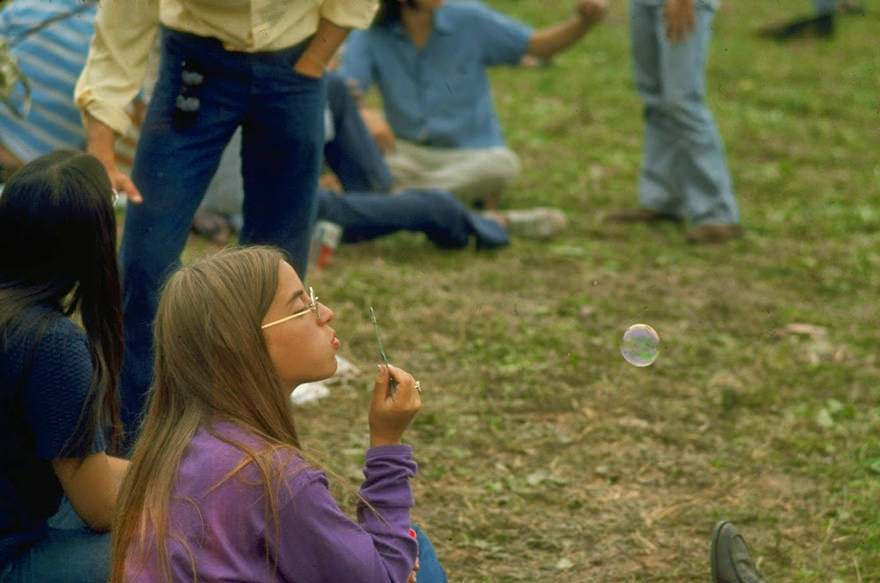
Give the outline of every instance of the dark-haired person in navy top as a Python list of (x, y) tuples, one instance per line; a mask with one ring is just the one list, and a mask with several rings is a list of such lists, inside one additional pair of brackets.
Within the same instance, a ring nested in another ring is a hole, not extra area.
[[(121, 305), (116, 253), (116, 228), (113, 207), (114, 193), (105, 169), (97, 159), (85, 153), (60, 151), (37, 158), (14, 174), (0, 197), (0, 583), (25, 581), (86, 582), (106, 581), (109, 571), (109, 533), (119, 487), (129, 462), (106, 454), (108, 437), (118, 436), (117, 379), (122, 358)], [(61, 508), (66, 511), (67, 519), (50, 520)]]

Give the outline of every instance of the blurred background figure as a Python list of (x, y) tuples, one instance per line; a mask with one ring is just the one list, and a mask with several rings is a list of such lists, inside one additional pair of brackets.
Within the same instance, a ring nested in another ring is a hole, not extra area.
[[(564, 214), (555, 209), (539, 208), (481, 213), (470, 209), (449, 192), (437, 189), (414, 189), (392, 192), (391, 174), (379, 149), (361, 117), (356, 102), (341, 76), (330, 72), (326, 75), (328, 98), (325, 132), (324, 161), (332, 174), (326, 174), (318, 190), (318, 219), (332, 222), (342, 227), (342, 242), (349, 243), (368, 240), (402, 231), (423, 232), (432, 243), (442, 248), (463, 248), (473, 239), (478, 249), (490, 249), (508, 245), (508, 231), (516, 236), (543, 239), (555, 235), (565, 224)], [(226, 150), (193, 224), (194, 231), (221, 244), (228, 242), (233, 231), (240, 231), (243, 222), (242, 209), (244, 194), (241, 173), (240, 132), (236, 132)], [(562, 220), (548, 221), (548, 216), (562, 215)]]
[(833, 36), (835, 28), (835, 12), (861, 13), (865, 10), (861, 3), (852, 1), (830, 0), (812, 0), (813, 13), (781, 24), (776, 24), (760, 29), (757, 35), (782, 41), (796, 38), (812, 36), (816, 37), (829, 38)]
[(537, 31), (478, 2), (448, 2), (441, 0), (382, 0), (379, 14), (370, 29), (352, 34), (343, 55), (341, 71), (356, 92), (366, 92), (374, 82), (380, 92), (390, 130), (377, 131), (397, 188), (438, 188), (452, 192), (468, 205), (496, 208), (499, 195), (520, 172), (518, 156), (506, 146), (494, 105), (486, 69), (496, 65), (518, 65), (526, 55), (547, 59), (572, 45), (604, 17), (606, 0), (580, 0), (567, 20)]
[(687, 240), (694, 243), (722, 242), (741, 235), (738, 208), (720, 134), (705, 101), (706, 88), (705, 71), (712, 26), (719, 0), (630, 0), (630, 23), (636, 88), (644, 106), (643, 160), (638, 187), (640, 207), (612, 214), (612, 219), (628, 221), (690, 220), (695, 227), (687, 234)]
[[(10, 88), (6, 103), (0, 106), (0, 181), (5, 181), (14, 172), (29, 161), (58, 149), (85, 149), (85, 134), (79, 109), (73, 104), (72, 91), (87, 56), (89, 43), (94, 31), (94, 19), (97, 1), (59, 0), (51, 2), (32, 0), (12, 0), (0, 10), (0, 38), (4, 39), (9, 48), (8, 56), (14, 60), (23, 78)], [(117, 141), (116, 161), (123, 169), (130, 170), (136, 133), (130, 132)], [(142, 101), (136, 100), (128, 112), (132, 118), (143, 114)]]

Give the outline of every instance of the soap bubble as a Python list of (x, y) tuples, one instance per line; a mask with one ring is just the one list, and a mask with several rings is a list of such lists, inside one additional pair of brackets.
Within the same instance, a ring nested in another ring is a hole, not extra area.
[(646, 324), (634, 324), (628, 328), (624, 334), (621, 349), (621, 353), (625, 360), (636, 367), (645, 367), (650, 365), (655, 361), (659, 354), (659, 335), (652, 327)]

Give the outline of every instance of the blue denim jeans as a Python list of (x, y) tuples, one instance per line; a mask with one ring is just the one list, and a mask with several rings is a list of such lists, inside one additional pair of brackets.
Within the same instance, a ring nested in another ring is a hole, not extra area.
[(388, 193), (392, 187), (392, 175), (375, 141), (363, 122), (357, 105), (343, 77), (334, 73), (327, 73), (327, 100), (334, 132), (333, 139), (327, 141), (324, 147), (324, 160), (337, 177), (346, 192), (367, 192)]
[(635, 0), (630, 0), (630, 20), (636, 89), (644, 105), (644, 135), (642, 167), (639, 183), (639, 193), (642, 206), (667, 214), (689, 218), (695, 223), (738, 224), (739, 212), (719, 132), (705, 102), (705, 67), (715, 11), (704, 3), (697, 3), (695, 30), (682, 41), (672, 44), (665, 36), (662, 5), (653, 5)]
[(427, 536), (417, 526), (413, 524), (413, 528), (416, 532), (419, 550), (418, 555), (420, 568), (417, 574), (417, 583), (447, 583), (447, 576), (439, 561), (434, 548)]
[[(342, 196), (319, 189), (317, 218), (339, 224), (343, 229), (342, 241), (349, 243), (373, 239), (400, 231), (423, 232), (436, 246), (444, 248), (459, 248), (467, 246), (472, 235), (480, 248), (495, 248), (509, 244), (509, 234), (500, 224), (470, 210), (454, 196), (446, 191), (432, 190), (407, 191), (399, 195), (390, 196), (392, 177), (382, 155), (361, 119), (357, 106), (342, 78), (333, 74), (327, 74), (328, 105), (333, 126), (333, 136), (324, 146), (325, 161), (339, 179), (346, 193)], [(221, 163), (202, 204), (208, 210), (226, 216), (235, 227), (239, 229), (242, 197), (239, 135), (235, 133), (223, 155)]]
[[(276, 245), (288, 253), (293, 266), (304, 279), (315, 210), (315, 194), (320, 167), (324, 132), (325, 81), (304, 76), (292, 69), (305, 44), (276, 52), (256, 53), (225, 51), (220, 41), (162, 28), (160, 72), (142, 129), (131, 177), (143, 195), (144, 203), (127, 207), (120, 254), (124, 281), (123, 300), (125, 331), (125, 356), (121, 379), (122, 412), (129, 446), (143, 408), (145, 395), (152, 378), (153, 357), (151, 328), (162, 282), (177, 266), (196, 210), (215, 171), (223, 151), (237, 127), (242, 127), (243, 224), (240, 236), (241, 242)], [(196, 97), (200, 105), (191, 125), (182, 130), (175, 112), (179, 96)], [(202, 83), (186, 85), (182, 79), (183, 64), (200, 69)]]
[(450, 192), (435, 190), (412, 190), (395, 195), (364, 193), (346, 193), (342, 195), (320, 191), (318, 199), (318, 218), (341, 225), (343, 229), (342, 242), (349, 243), (373, 239), (399, 231), (423, 232), (437, 247), (450, 249), (466, 247), (472, 234), (479, 248), (496, 248), (509, 244), (509, 236), (505, 228), (497, 222), (470, 210)]
[(99, 533), (88, 528), (65, 498), (60, 505), (57, 514), (50, 518), (46, 536), (0, 569), (0, 583), (105, 583), (109, 577), (111, 536), (109, 532)]

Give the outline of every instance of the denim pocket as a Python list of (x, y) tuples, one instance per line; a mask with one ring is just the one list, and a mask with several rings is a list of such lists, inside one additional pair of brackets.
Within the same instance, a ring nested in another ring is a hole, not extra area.
[(292, 65), (291, 69), (296, 76), (301, 79), (307, 80), (307, 81), (316, 83), (321, 81), (324, 77), (324, 75), (320, 76), (321, 77), (316, 77), (302, 73), (296, 70)]

